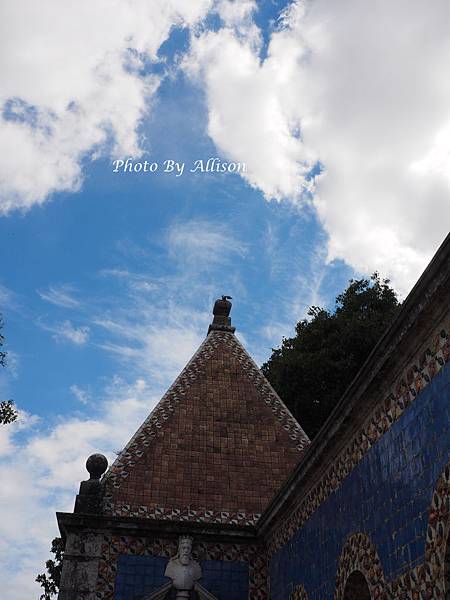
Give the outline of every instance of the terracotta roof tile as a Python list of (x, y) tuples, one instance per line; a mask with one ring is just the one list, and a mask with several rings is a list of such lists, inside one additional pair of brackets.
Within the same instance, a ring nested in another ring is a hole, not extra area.
[(306, 435), (281, 401), (232, 332), (212, 330), (189, 363), (118, 457), (104, 478), (106, 513), (170, 519), (228, 521), (245, 524), (255, 522), (299, 461), (309, 441)]

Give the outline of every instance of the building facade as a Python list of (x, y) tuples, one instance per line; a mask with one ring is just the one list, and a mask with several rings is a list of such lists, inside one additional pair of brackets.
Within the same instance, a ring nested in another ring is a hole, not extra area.
[(192, 359), (110, 468), (99, 455), (89, 458), (90, 479), (81, 484), (73, 513), (58, 513), (58, 523), (66, 544), (59, 600), (149, 600), (159, 598), (205, 598), (223, 600), (308, 599), (365, 600), (383, 598), (450, 599), (449, 566), (450, 490), (450, 239), (448, 237), (402, 306), (400, 314), (379, 343), (312, 444), (237, 339), (228, 315), (231, 306), (226, 297), (216, 303), (208, 335)]

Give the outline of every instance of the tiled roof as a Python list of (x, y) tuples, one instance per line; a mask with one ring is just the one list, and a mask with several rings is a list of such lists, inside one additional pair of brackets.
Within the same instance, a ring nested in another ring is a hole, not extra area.
[(184, 520), (254, 524), (299, 461), (310, 441), (232, 332), (212, 330), (191, 360), (122, 452), (104, 477), (106, 514), (140, 516), (157, 519)]

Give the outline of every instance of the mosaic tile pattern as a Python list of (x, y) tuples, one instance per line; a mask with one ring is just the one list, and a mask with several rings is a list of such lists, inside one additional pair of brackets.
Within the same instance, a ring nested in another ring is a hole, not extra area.
[[(425, 553), (425, 563), (426, 567), (424, 577), (437, 582), (443, 582), (445, 578), (445, 567), (446, 545), (449, 539), (450, 530), (450, 460), (438, 482), (433, 497), (431, 506), (427, 531), (427, 537)], [(440, 592), (443, 593), (443, 586), (441, 585)], [(450, 596), (450, 588), (448, 591)]]
[(235, 561), (205, 560), (202, 564), (202, 578), (201, 583), (207, 590), (217, 597), (229, 600), (248, 600), (248, 584), (249, 580), (248, 571), (248, 566), (245, 562)]
[[(450, 460), (438, 480), (431, 496), (431, 502), (428, 507), (428, 520), (423, 524), (426, 531), (426, 545), (420, 562), (412, 568), (408, 568), (388, 582), (382, 566), (378, 549), (366, 533), (356, 533), (348, 536), (340, 555), (336, 576), (335, 599), (342, 599), (347, 580), (355, 570), (362, 571), (368, 583), (372, 599), (389, 600), (445, 600), (445, 584), (446, 554), (449, 550), (448, 542), (450, 530)], [(329, 598), (331, 590), (319, 590), (316, 586), (314, 598)], [(284, 573), (286, 578), (306, 575), (298, 567), (289, 573)], [(390, 536), (393, 532), (389, 529), (384, 535)], [(322, 573), (325, 582), (328, 573)], [(318, 536), (320, 532), (316, 530), (314, 535)], [(277, 577), (284, 576), (279, 571)], [(317, 568), (316, 564), (311, 568)], [(282, 598), (288, 597), (276, 595)]]
[(289, 600), (308, 600), (308, 596), (305, 589), (302, 585), (297, 585), (291, 593), (289, 597)]
[(142, 556), (128, 555), (120, 555), (116, 563), (117, 571), (115, 582), (114, 600), (131, 600), (137, 597), (141, 598), (157, 589), (163, 585), (168, 581), (164, 574), (167, 561), (165, 557)]
[(425, 552), (425, 559), (423, 563), (411, 570), (403, 574), (393, 581), (387, 584), (385, 597), (390, 600), (396, 598), (411, 598), (415, 600), (429, 599), (436, 600), (447, 600), (450, 595), (450, 587), (446, 590), (445, 582), (446, 572), (446, 553), (450, 530), (450, 460), (442, 475), (439, 479), (433, 496), (429, 514)]
[(136, 505), (120, 502), (105, 502), (105, 512), (113, 514), (117, 516), (149, 518), (160, 521), (169, 521), (213, 523), (246, 526), (255, 526), (261, 516), (261, 513), (249, 513), (242, 511), (213, 511), (204, 509), (194, 510), (190, 508), (179, 509), (159, 507), (151, 508), (145, 505)]
[[(164, 557), (125, 555), (120, 555), (117, 561), (117, 573), (115, 583), (114, 600), (140, 600), (167, 583), (168, 579), (164, 575), (168, 560)], [(216, 597), (228, 600), (247, 600), (249, 579), (248, 572), (248, 564), (238, 561), (203, 560), (201, 565), (202, 571), (201, 584)]]
[(247, 373), (248, 376), (258, 390), (265, 402), (271, 409), (274, 415), (289, 435), (290, 439), (295, 443), (298, 451), (302, 453), (310, 444), (309, 439), (297, 421), (292, 415), (258, 367), (242, 346), (237, 339), (228, 337), (227, 342), (231, 349), (233, 354)]
[(366, 535), (361, 533), (355, 534), (348, 538), (341, 555), (336, 581), (335, 600), (342, 600), (346, 581), (353, 571), (358, 570), (363, 573), (369, 585), (371, 598), (383, 600), (409, 599), (414, 600), (447, 600), (446, 591), (450, 596), (450, 590), (445, 589), (446, 568), (449, 566), (446, 561), (447, 542), (450, 531), (450, 460), (439, 480), (434, 492), (430, 509), (424, 562), (408, 570), (392, 581), (385, 582), (382, 566), (374, 545)]
[[(101, 556), (99, 564), (96, 597), (100, 600), (114, 600), (114, 594), (117, 571), (117, 561), (124, 556), (149, 556), (170, 558), (176, 554), (178, 541), (161, 538), (137, 538), (129, 536), (118, 536), (104, 535), (101, 550)], [(248, 600), (268, 600), (267, 587), (267, 563), (262, 546), (219, 543), (196, 543), (194, 540), (193, 557), (201, 563), (206, 560), (228, 562), (226, 561), (241, 562), (248, 565)]]
[(350, 442), (342, 453), (337, 457), (324, 476), (313, 488), (305, 499), (291, 512), (289, 517), (273, 533), (269, 542), (269, 551), (271, 556), (284, 545), (330, 495), (337, 490), (342, 483), (367, 453), (401, 416), (405, 410), (442, 369), (449, 360), (450, 356), (450, 337), (448, 333), (450, 324), (446, 324), (446, 329), (441, 329), (426, 351), (420, 354), (404, 372), (397, 382), (392, 386), (391, 391), (367, 421), (361, 432)]
[(234, 335), (228, 332), (212, 331), (184, 370), (105, 475), (105, 514), (174, 520), (254, 525), (272, 498), (297, 464), (309, 440)]
[(358, 533), (350, 536), (344, 545), (339, 562), (339, 565), (336, 578), (336, 588), (334, 596), (335, 600), (343, 600), (346, 583), (350, 575), (357, 570), (361, 572), (365, 577), (370, 589), (371, 598), (376, 600), (382, 597), (385, 585), (383, 570), (376, 548), (367, 535), (362, 533)]

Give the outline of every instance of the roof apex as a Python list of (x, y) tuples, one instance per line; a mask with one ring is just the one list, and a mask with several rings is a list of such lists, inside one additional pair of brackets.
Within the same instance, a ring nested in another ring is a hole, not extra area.
[(221, 299), (216, 299), (213, 309), (213, 322), (209, 326), (208, 330), (208, 334), (212, 331), (222, 331), (234, 333), (236, 328), (231, 325), (231, 319), (229, 316), (232, 307), (232, 303), (228, 300), (232, 300), (232, 296), (222, 295)]
[(162, 514), (168, 520), (207, 520), (227, 523), (237, 519), (240, 524), (254, 524), (271, 499), (299, 461), (309, 443), (308, 438), (231, 330), (212, 329), (192, 358), (104, 476), (106, 512), (115, 515), (155, 518)]

